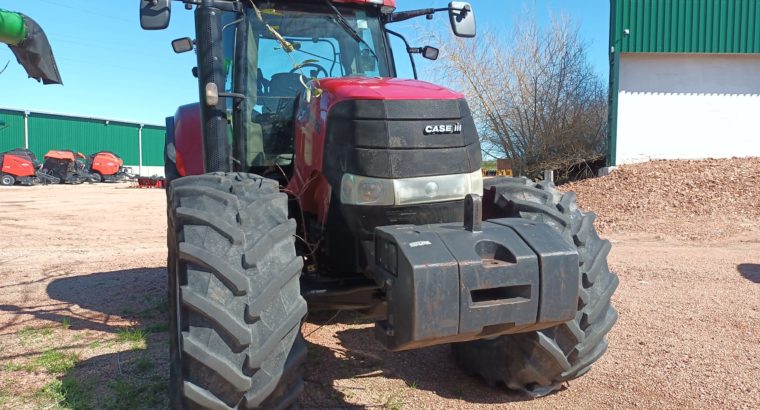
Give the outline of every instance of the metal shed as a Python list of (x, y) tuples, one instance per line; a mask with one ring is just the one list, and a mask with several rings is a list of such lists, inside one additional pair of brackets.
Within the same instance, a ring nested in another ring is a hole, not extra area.
[(611, 0), (610, 47), (610, 125), (609, 165), (653, 159), (667, 159), (748, 156), (760, 155), (760, 123), (755, 118), (760, 109), (760, 0)]
[(19, 147), (30, 148), (40, 159), (48, 151), (54, 149), (71, 149), (88, 155), (98, 151), (106, 150), (113, 151), (123, 158), (125, 166), (131, 166), (135, 172), (145, 175), (163, 175), (163, 153), (165, 126), (112, 119), (89, 117), (5, 108), (0, 108), (0, 152)]

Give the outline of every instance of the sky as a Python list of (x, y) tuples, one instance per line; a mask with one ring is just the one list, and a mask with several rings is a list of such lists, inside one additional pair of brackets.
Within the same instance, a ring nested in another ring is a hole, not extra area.
[[(161, 31), (143, 31), (139, 25), (139, 1), (135, 0), (0, 0), (0, 8), (24, 13), (37, 21), (46, 32), (54, 52), (64, 85), (43, 85), (29, 78), (8, 47), (0, 43), (0, 71), (9, 60), (8, 68), (0, 75), (0, 108), (8, 108), (96, 117), (162, 125), (166, 116), (172, 115), (178, 106), (198, 100), (198, 83), (190, 72), (195, 63), (195, 53), (175, 54), (170, 47), (171, 40), (185, 36), (193, 37), (193, 13), (184, 9), (180, 3), (173, 1), (172, 20), (168, 29)], [(589, 46), (589, 59), (596, 72), (605, 82), (608, 75), (609, 0), (471, 0), (479, 30), (488, 29), (502, 32), (505, 42), (515, 21), (530, 11), (541, 25), (548, 24), (552, 15), (567, 14), (580, 28), (580, 36)], [(431, 22), (421, 18), (394, 24), (392, 28), (412, 40), (416, 37), (415, 28), (423, 24), (448, 26), (447, 13), (438, 13)], [(432, 7), (445, 7), (447, 0), (397, 0), (398, 11)], [(411, 70), (405, 51), (394, 51), (400, 77), (412, 78)], [(434, 68), (434, 61), (425, 68)]]

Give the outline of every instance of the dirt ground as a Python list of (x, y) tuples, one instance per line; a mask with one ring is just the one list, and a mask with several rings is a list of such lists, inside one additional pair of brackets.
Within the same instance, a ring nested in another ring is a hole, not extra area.
[[(590, 372), (556, 394), (533, 400), (498, 387), (488, 387), (457, 369), (447, 346), (389, 354), (373, 338), (372, 324), (349, 312), (312, 314), (302, 329), (309, 342), (305, 391), (300, 402), (302, 408), (386, 408), (390, 409), (503, 408), (760, 408), (760, 227), (752, 217), (728, 235), (699, 240), (643, 229), (639, 232), (605, 229), (605, 236), (614, 243), (609, 265), (622, 279), (613, 301), (621, 316), (609, 336), (610, 349)], [(127, 183), (72, 186), (2, 187), (0, 194), (0, 408), (162, 408), (167, 406), (168, 342), (166, 321), (165, 220), (164, 191), (129, 188)], [(721, 221), (705, 221), (701, 228), (708, 232)]]

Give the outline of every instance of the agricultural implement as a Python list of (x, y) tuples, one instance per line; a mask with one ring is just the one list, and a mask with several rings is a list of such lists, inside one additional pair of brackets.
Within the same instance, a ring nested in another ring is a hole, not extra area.
[(110, 151), (100, 151), (88, 156), (86, 161), (85, 168), (89, 176), (90, 182), (116, 182), (132, 178), (132, 176), (123, 165), (123, 159), (116, 154)]
[(44, 157), (44, 161), (42, 165), (42, 172), (53, 177), (58, 179), (59, 183), (76, 184), (81, 184), (89, 179), (89, 175), (86, 169), (85, 164), (82, 160), (86, 158), (83, 154), (69, 150), (52, 150), (47, 152)]
[(21, 148), (17, 148), (0, 154), (0, 164), (2, 168), (0, 171), (0, 185), (4, 185), (9, 186), (18, 183), (22, 185), (33, 185), (40, 182), (45, 183), (60, 183), (59, 179), (40, 170), (41, 165), (34, 153), (27, 149)]
[[(451, 2), (447, 7), (396, 12), (394, 0), (276, 1), (184, 0), (186, 8), (195, 10), (196, 39), (181, 38), (172, 42), (176, 52), (196, 50), (200, 103), (181, 107), (167, 121), (166, 160), (168, 223), (170, 326), (170, 396), (172, 408), (285, 408), (295, 404), (303, 386), (301, 369), (307, 349), (300, 328), (307, 309), (357, 310), (376, 319), (375, 338), (391, 351), (450, 343), (455, 359), (467, 372), (534, 396), (545, 395), (586, 372), (608, 347), (605, 337), (618, 317), (609, 301), (619, 281), (605, 262), (611, 244), (599, 238), (593, 227), (594, 214), (579, 211), (573, 193), (559, 193), (552, 184), (505, 177), (482, 179), (480, 141), (464, 95), (434, 84), (397, 78), (388, 36), (401, 37), (414, 64), (413, 53), (434, 60), (439, 51), (432, 47), (414, 47), (389, 27), (395, 22), (445, 11), (455, 36), (475, 36), (475, 12), (467, 2)], [(169, 24), (170, 1), (141, 0), (141, 26), (146, 29), (163, 29)]]

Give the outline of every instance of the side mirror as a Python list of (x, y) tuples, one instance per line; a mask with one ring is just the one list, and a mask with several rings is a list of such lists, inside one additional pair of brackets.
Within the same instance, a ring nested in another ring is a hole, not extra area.
[(171, 0), (140, 0), (140, 25), (145, 30), (161, 30), (168, 27), (171, 13)]
[(193, 50), (193, 41), (188, 37), (180, 38), (172, 41), (172, 47), (175, 53), (182, 53)]
[(449, 17), (453, 33), (457, 36), (470, 38), (476, 36), (476, 26), (474, 13), (470, 4), (466, 2), (456, 1), (449, 2)]
[(434, 47), (428, 46), (426, 46), (422, 48), (421, 53), (424, 58), (431, 60), (437, 60), (437, 59), (439, 55), (439, 49)]

